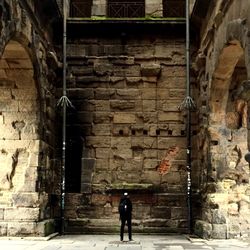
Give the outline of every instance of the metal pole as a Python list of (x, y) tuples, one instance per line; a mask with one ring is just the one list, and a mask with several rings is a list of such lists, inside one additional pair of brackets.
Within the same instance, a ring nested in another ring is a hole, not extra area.
[[(67, 101), (62, 101), (63, 110), (63, 114), (62, 135), (62, 155), (61, 184), (61, 234), (64, 234), (65, 229), (64, 226), (65, 220), (64, 216), (65, 200), (65, 172), (66, 152), (66, 117), (67, 105)], [(66, 22), (66, 0), (64, 0), (63, 3), (63, 97), (67, 98), (66, 85), (66, 48), (67, 36), (67, 32), (66, 27), (67, 29)]]
[[(188, 217), (188, 225), (189, 233), (193, 232), (192, 231), (192, 196), (191, 183), (192, 185), (191, 178), (191, 107), (189, 104), (187, 107), (187, 125), (186, 129), (187, 135), (187, 197)], [(191, 99), (190, 94), (190, 34), (189, 30), (190, 26), (189, 17), (189, 0), (186, 0), (186, 93), (187, 97)]]

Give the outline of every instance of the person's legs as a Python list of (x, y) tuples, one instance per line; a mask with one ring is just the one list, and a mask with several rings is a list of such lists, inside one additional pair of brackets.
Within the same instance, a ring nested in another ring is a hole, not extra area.
[(132, 238), (132, 231), (131, 222), (131, 218), (130, 216), (127, 220), (128, 232), (129, 239), (131, 242)]
[(120, 233), (120, 240), (123, 241), (124, 229), (126, 220), (123, 218), (121, 218), (121, 222)]

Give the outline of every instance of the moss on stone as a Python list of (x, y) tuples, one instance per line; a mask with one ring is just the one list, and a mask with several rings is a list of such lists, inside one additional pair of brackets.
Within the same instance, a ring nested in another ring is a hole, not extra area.
[(120, 183), (118, 184), (113, 184), (113, 185), (108, 187), (107, 189), (110, 190), (129, 190), (127, 191), (132, 190), (153, 190), (154, 188), (153, 184), (145, 183), (144, 184), (138, 183)]

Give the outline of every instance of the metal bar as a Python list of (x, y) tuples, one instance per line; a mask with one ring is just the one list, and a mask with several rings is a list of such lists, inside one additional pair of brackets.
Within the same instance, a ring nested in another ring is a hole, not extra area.
[[(65, 202), (65, 173), (66, 153), (66, 119), (67, 103), (65, 100), (63, 103), (62, 101), (63, 109), (63, 114), (62, 135), (62, 158), (61, 179), (61, 234), (64, 234), (65, 230), (65, 220), (64, 216)], [(66, 82), (66, 52), (67, 32), (67, 27), (66, 23), (67, 19), (67, 15), (66, 0), (64, 0), (63, 3), (63, 96), (67, 98), (67, 94), (66, 87), (67, 89)]]
[[(187, 126), (186, 130), (187, 134), (187, 197), (188, 217), (188, 225), (189, 233), (193, 232), (192, 231), (192, 192), (191, 187), (192, 183), (191, 178), (191, 107), (187, 107)], [(190, 35), (189, 28), (190, 30), (189, 13), (189, 0), (186, 0), (186, 52), (186, 94), (187, 98), (190, 98)]]

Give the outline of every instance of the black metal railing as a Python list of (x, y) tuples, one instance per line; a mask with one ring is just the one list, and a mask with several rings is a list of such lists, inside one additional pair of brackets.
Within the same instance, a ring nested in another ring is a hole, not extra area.
[(163, 17), (174, 17), (172, 18), (181, 17), (185, 17), (185, 0), (163, 0)]
[(91, 17), (91, 14), (92, 0), (71, 0), (70, 7), (70, 16), (73, 17)]
[(130, 1), (121, 1), (115, 0), (117, 1), (111, 0), (108, 1), (107, 11), (108, 17), (119, 18), (127, 17), (129, 18), (144, 17), (145, 15), (145, 2), (144, 0)]
[[(106, 16), (113, 18), (135, 18), (146, 17), (147, 13), (145, 13), (145, 0), (107, 0), (106, 4), (106, 12), (107, 10)], [(154, 4), (150, 4), (149, 8), (156, 12), (162, 11), (163, 6), (163, 17), (168, 18), (174, 18), (185, 17), (185, 0), (163, 0), (161, 5), (158, 6)], [(91, 18), (91, 10), (93, 2), (92, 0), (70, 0), (70, 17), (84, 17)], [(96, 6), (96, 8), (102, 8), (105, 6)]]

